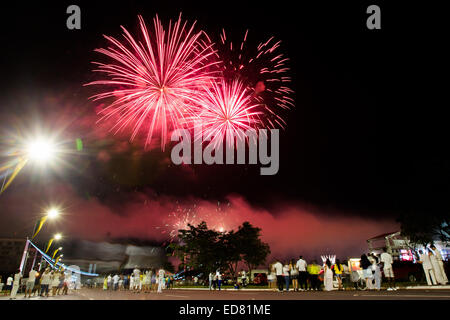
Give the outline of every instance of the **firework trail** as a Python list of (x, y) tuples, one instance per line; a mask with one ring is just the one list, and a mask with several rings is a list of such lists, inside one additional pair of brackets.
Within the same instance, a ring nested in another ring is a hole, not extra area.
[(206, 140), (214, 137), (213, 144), (223, 143), (224, 139), (230, 144), (234, 143), (234, 137), (240, 139), (244, 139), (245, 135), (245, 131), (256, 127), (259, 122), (258, 117), (261, 113), (256, 110), (259, 105), (252, 103), (252, 94), (248, 89), (241, 81), (236, 79), (230, 82), (222, 79), (211, 83), (210, 87), (204, 87), (204, 98), (201, 106), (196, 115), (200, 120), (197, 126), (197, 122), (194, 123), (194, 128), (201, 125), (201, 130), (196, 130), (196, 140), (202, 137)]
[(147, 128), (145, 147), (149, 144), (155, 134), (159, 134), (163, 151), (167, 139), (168, 131), (182, 127), (185, 122), (185, 117), (193, 113), (192, 108), (200, 104), (201, 100), (200, 88), (211, 82), (214, 72), (210, 70), (217, 62), (213, 61), (214, 53), (209, 39), (203, 31), (194, 32), (195, 22), (188, 28), (186, 22), (182, 22), (180, 13), (178, 21), (174, 23), (170, 22), (166, 31), (157, 16), (153, 19), (154, 25), (154, 32), (149, 32), (142, 17), (139, 16), (140, 27), (143, 38), (143, 42), (137, 40), (122, 26), (125, 41), (121, 42), (113, 37), (105, 36), (112, 46), (105, 49), (97, 49), (96, 51), (110, 58), (114, 62), (108, 63), (93, 62), (99, 67), (93, 71), (105, 75), (106, 79), (91, 82), (85, 85), (101, 85), (107, 87), (107, 91), (94, 95), (91, 99), (98, 100), (110, 98), (114, 100), (111, 104), (100, 112), (101, 116), (100, 121), (116, 117), (115, 125), (110, 129), (116, 133), (128, 126), (132, 126), (132, 141), (141, 129)]
[(289, 68), (287, 65), (289, 59), (279, 52), (281, 41), (277, 41), (272, 37), (255, 47), (249, 46), (247, 42), (248, 34), (248, 29), (239, 45), (235, 45), (223, 29), (217, 44), (217, 55), (222, 62), (221, 66), (225, 79), (230, 79), (240, 78), (253, 92), (253, 97), (259, 106), (258, 110), (265, 115), (259, 117), (263, 127), (275, 128), (278, 127), (285, 128), (286, 123), (283, 119), (281, 114), (283, 110), (287, 110), (294, 106), (294, 101), (291, 96), (294, 92), (289, 86), (291, 79), (289, 75)]

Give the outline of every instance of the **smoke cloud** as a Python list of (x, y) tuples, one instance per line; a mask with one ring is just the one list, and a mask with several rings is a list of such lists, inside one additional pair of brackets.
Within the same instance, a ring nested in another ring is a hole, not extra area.
[[(140, 193), (136, 192), (128, 194), (127, 201), (122, 201), (118, 204), (104, 203), (95, 197), (81, 197), (69, 184), (59, 184), (46, 189), (45, 194), (41, 189), (31, 188), (24, 193), (23, 188), (13, 189), (1, 197), (0, 204), (4, 223), (0, 226), (0, 233), (4, 236), (25, 236), (31, 233), (35, 222), (44, 210), (44, 206), (34, 206), (31, 204), (42, 203), (40, 199), (51, 197), (60, 201), (47, 204), (59, 204), (63, 209), (63, 215), (56, 221), (49, 221), (38, 237), (44, 239), (53, 232), (62, 232), (66, 237), (100, 241), (117, 238), (136, 238), (160, 241), (172, 240), (178, 228), (185, 227), (187, 223), (197, 224), (203, 220), (207, 222), (208, 226), (220, 231), (235, 229), (246, 220), (262, 229), (262, 239), (270, 245), (272, 253), (270, 258), (294, 258), (301, 254), (312, 259), (317, 259), (322, 254), (337, 254), (341, 259), (358, 256), (367, 251), (367, 245), (365, 240), (379, 234), (396, 230), (400, 227), (392, 220), (367, 218), (330, 212), (316, 208), (304, 208), (298, 204), (280, 203), (276, 211), (252, 207), (242, 196), (234, 194), (228, 196), (228, 202), (222, 203), (193, 198), (177, 198), (170, 196), (155, 196), (152, 192)], [(11, 234), (11, 230), (18, 230), (16, 234)]]

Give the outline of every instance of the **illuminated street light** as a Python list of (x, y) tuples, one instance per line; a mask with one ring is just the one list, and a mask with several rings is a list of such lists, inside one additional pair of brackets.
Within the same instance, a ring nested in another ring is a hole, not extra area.
[(45, 253), (47, 253), (51, 246), (54, 240), (58, 240), (57, 241), (61, 239), (62, 237), (61, 233), (58, 233), (54, 235), (54, 237), (49, 240), (48, 245), (45, 251)]
[(51, 208), (47, 213), (47, 217), (48, 217), (52, 219), (58, 216), (60, 212), (59, 211), (57, 208)]
[[(29, 163), (42, 167), (49, 165), (53, 166), (59, 162), (59, 154), (64, 153), (64, 149), (60, 145), (56, 143), (56, 136), (38, 134), (34, 134), (24, 138), (24, 140), (19, 140), (17, 145), (16, 145), (8, 152), (16, 158), (4, 163), (0, 163), (0, 173), (7, 178), (5, 180), (0, 188), (0, 195), (4, 192), (13, 181), (26, 164)], [(6, 170), (6, 174), (2, 173)]]
[(34, 239), (40, 231), (44, 224), (48, 218), (53, 219), (57, 217), (60, 213), (60, 210), (57, 208), (50, 208), (46, 213), (46, 215), (41, 218), (36, 225), (38, 227), (36, 227), (32, 237), (32, 239)]
[(26, 147), (27, 158), (32, 161), (35, 161), (39, 163), (45, 163), (51, 160), (55, 156), (56, 152), (56, 148), (54, 144), (50, 139), (39, 138), (32, 141), (27, 144)]

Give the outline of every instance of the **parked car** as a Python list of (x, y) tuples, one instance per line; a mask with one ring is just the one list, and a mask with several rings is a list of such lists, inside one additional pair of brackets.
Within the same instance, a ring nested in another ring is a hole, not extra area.
[(394, 273), (395, 279), (396, 281), (415, 282), (420, 282), (425, 281), (425, 275), (421, 264), (407, 261), (394, 261), (392, 266)]
[(267, 274), (265, 273), (256, 273), (255, 275), (254, 273), (253, 284), (258, 285), (267, 285), (268, 283)]

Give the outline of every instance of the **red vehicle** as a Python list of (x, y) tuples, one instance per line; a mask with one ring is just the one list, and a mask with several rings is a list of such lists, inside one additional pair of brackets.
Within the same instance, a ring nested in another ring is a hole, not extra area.
[[(421, 264), (408, 261), (394, 261), (392, 266), (396, 282), (397, 281), (420, 282), (425, 281), (425, 275)], [(383, 274), (383, 269), (382, 272)]]
[(267, 274), (265, 273), (256, 273), (255, 275), (254, 273), (253, 284), (258, 285), (267, 285), (268, 283)]

